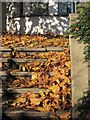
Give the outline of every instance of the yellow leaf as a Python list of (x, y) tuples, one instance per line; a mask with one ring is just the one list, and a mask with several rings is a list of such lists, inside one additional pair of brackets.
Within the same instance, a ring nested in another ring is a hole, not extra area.
[(31, 47), (32, 47), (35, 45), (33, 44), (28, 45)]
[(25, 67), (23, 65), (22, 67), (22, 71), (25, 71)]
[(45, 99), (43, 102), (43, 106), (46, 107), (48, 107), (46, 106), (50, 103), (47, 103), (51, 100), (49, 99)]
[(65, 96), (62, 96), (62, 101), (64, 104), (65, 100)]
[(15, 103), (10, 104), (14, 106), (19, 106), (20, 103), (24, 103), (23, 104), (26, 102), (26, 98), (21, 98), (21, 97), (17, 99), (13, 102)]
[(39, 91), (41, 96), (42, 97), (46, 96), (45, 95), (43, 91), (42, 90)]
[(66, 62), (65, 61), (65, 65), (70, 68), (71, 66), (71, 65), (70, 61)]
[(19, 104), (19, 102), (24, 103), (26, 102), (26, 98), (19, 98), (14, 102), (18, 102)]
[(41, 98), (30, 98), (31, 104), (32, 105), (39, 105), (41, 101)]
[(25, 41), (22, 41), (22, 45), (25, 45)]
[(43, 107), (38, 107), (35, 109), (43, 112), (46, 112), (47, 110), (47, 108)]
[(38, 74), (36, 73), (32, 73), (32, 78), (31, 79), (33, 80), (38, 78)]
[(14, 103), (10, 104), (15, 107), (16, 106), (16, 102)]
[(31, 69), (35, 71), (37, 71), (41, 69), (39, 67), (35, 67)]
[(26, 69), (25, 70), (25, 66), (22, 65), (24, 64), (20, 64), (19, 69), (19, 71), (25, 71)]
[(61, 88), (57, 85), (52, 85), (54, 86), (49, 87), (49, 90), (51, 90), (55, 93), (58, 93), (60, 89)]
[(33, 106), (28, 106), (30, 105), (26, 106), (27, 109), (31, 109), (32, 107)]
[(60, 81), (57, 79), (56, 80), (56, 81), (59, 85)]

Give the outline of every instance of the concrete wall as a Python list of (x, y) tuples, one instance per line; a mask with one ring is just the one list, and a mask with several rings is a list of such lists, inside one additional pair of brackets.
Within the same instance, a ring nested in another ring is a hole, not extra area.
[(88, 71), (88, 62), (85, 63), (84, 60), (85, 62), (83, 51), (84, 53), (84, 47), (86, 47), (82, 44), (79, 44), (77, 40), (78, 39), (74, 39), (70, 38), (70, 40), (71, 48), (70, 46), (71, 51), (70, 49), (71, 53), (71, 67), (72, 83), (72, 105), (75, 105), (76, 104), (78, 99), (82, 96), (83, 92), (88, 89), (88, 81), (89, 79), (88, 74), (89, 76)]
[(12, 16), (12, 10), (13, 4), (7, 4), (8, 8), (7, 17), (7, 21), (6, 28), (8, 31), (19, 33), (25, 34), (29, 33), (31, 34), (38, 33), (51, 32), (59, 34), (63, 34), (67, 29), (69, 22), (67, 17), (58, 16), (57, 13), (58, 15), (58, 4), (54, 2), (50, 1), (52, 2), (49, 2), (49, 16), (43, 16), (35, 17), (37, 16), (24, 17), (27, 16), (29, 14), (30, 10), (28, 6), (29, 6), (27, 2), (26, 4), (24, 1), (23, 5), (23, 9), (24, 7), (23, 12), (24, 16), (22, 17), (13, 18), (9, 19), (10, 16)]
[(18, 18), (14, 18), (9, 21), (9, 25), (7, 25), (7, 30), (10, 31), (14, 32), (19, 33), (25, 34), (30, 33), (30, 34), (39, 33), (43, 34), (45, 32), (51, 32), (59, 34), (63, 34), (67, 29), (68, 25), (68, 19), (64, 17), (48, 16), (44, 16), (42, 17), (23, 17), (19, 18), (18, 16)]
[(6, 29), (6, 2), (2, 2), (2, 16), (1, 14), (2, 18), (2, 31), (5, 31)]
[(0, 2), (0, 35), (2, 32), (2, 2)]
[[(87, 90), (89, 86), (90, 74), (90, 68), (89, 64), (90, 66), (90, 61), (88, 62), (83, 62), (85, 61), (83, 51), (84, 53), (84, 49), (85, 45), (83, 43), (81, 44), (78, 43), (78, 40), (73, 38), (74, 37), (70, 35), (69, 37), (70, 45), (71, 62), (71, 70), (72, 86), (72, 106), (74, 107), (76, 103), (77, 104), (79, 103), (77, 102), (79, 98), (83, 95), (83, 92)], [(72, 14), (69, 16), (70, 20), (70, 24), (73, 22), (71, 21), (72, 19), (77, 17), (77, 14)], [(74, 108), (72, 113), (73, 118), (77, 116), (74, 110)]]

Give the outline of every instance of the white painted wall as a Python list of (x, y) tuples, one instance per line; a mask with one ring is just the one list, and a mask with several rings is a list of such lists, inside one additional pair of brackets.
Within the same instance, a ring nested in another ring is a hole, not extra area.
[(33, 34), (36, 33), (43, 33), (48, 31), (51, 32), (59, 34), (63, 34), (66, 30), (68, 26), (68, 19), (64, 17), (48, 16), (45, 16), (41, 17), (27, 17), (17, 18), (11, 19), (8, 26), (7, 27), (8, 32), (9, 30), (13, 32), (25, 34), (24, 33), (26, 34), (29, 33)]
[[(12, 16), (9, 14), (13, 13), (9, 11), (8, 13), (7, 14), (7, 22), (6, 27), (7, 31), (10, 31), (14, 33), (15, 32), (19, 34), (19, 33), (24, 34), (26, 34), (31, 33), (29, 34), (39, 33), (43, 34), (45, 32), (51, 32), (59, 34), (63, 34), (66, 30), (68, 27), (69, 22), (67, 17), (57, 16), (58, 11), (57, 7), (58, 9), (58, 4), (54, 2), (50, 1), (49, 4), (49, 16), (43, 16), (35, 17), (37, 16), (30, 17), (32, 16), (28, 17), (25, 17), (26, 15), (26, 12), (28, 14), (30, 10), (31, 9), (28, 9), (29, 4), (28, 3), (24, 3), (23, 6), (24, 10), (23, 8), (23, 13), (25, 16), (21, 17), (14, 18), (8, 19), (8, 16)], [(9, 10), (13, 11), (12, 10), (12, 5), (10, 5), (9, 6)], [(11, 9), (10, 7), (11, 6)]]

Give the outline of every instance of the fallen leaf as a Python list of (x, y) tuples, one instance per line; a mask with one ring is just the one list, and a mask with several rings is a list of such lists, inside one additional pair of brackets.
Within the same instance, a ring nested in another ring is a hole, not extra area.
[(59, 85), (54, 85), (50, 87), (49, 86), (49, 90), (51, 90), (55, 93), (58, 93), (60, 89)]
[(32, 105), (40, 105), (40, 103), (42, 99), (40, 98), (30, 98), (31, 104)]

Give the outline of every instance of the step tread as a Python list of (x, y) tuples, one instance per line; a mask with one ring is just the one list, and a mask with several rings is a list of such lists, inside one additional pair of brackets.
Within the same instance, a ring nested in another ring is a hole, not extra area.
[(40, 93), (40, 90), (44, 92), (48, 89), (37, 88), (33, 87), (35, 88), (3, 88), (3, 91), (1, 88), (0, 91), (2, 93), (6, 92), (13, 93), (24, 93), (29, 91), (35, 93)]
[[(38, 75), (39, 72), (10, 72), (11, 75), (16, 76), (31, 76), (32, 74), (33, 73), (37, 73)], [(0, 76), (6, 76), (8, 74), (7, 71), (0, 71)], [(46, 73), (51, 75), (49, 76), (53, 76), (53, 73), (51, 72)]]
[(18, 58), (20, 59), (16, 58), (0, 58), (0, 62), (12, 62), (10, 61), (19, 62), (36, 62), (34, 61), (40, 62), (48, 60), (46, 59), (22, 59)]
[[(15, 115), (23, 113), (25, 116), (30, 117), (28, 116), (37, 117), (44, 117), (42, 116), (46, 117), (55, 116), (55, 113), (51, 111), (47, 112), (44, 112), (32, 110), (26, 110), (18, 109), (13, 107), (9, 107), (9, 109), (8, 107), (6, 111), (5, 109), (5, 114), (8, 116), (15, 116)], [(56, 113), (60, 114), (58, 115), (64, 114), (70, 111), (66, 110), (58, 110)]]
[[(20, 47), (16, 47), (13, 49), (15, 49), (20, 52), (20, 51), (24, 52), (28, 51), (26, 52), (33, 52), (38, 51), (36, 52), (41, 52), (54, 51), (62, 52), (64, 49), (70, 49), (67, 47), (52, 47), (38, 48), (34, 48)], [(4, 52), (9, 51), (7, 52), (12, 52), (12, 49), (8, 48), (0, 47), (0, 52)]]

